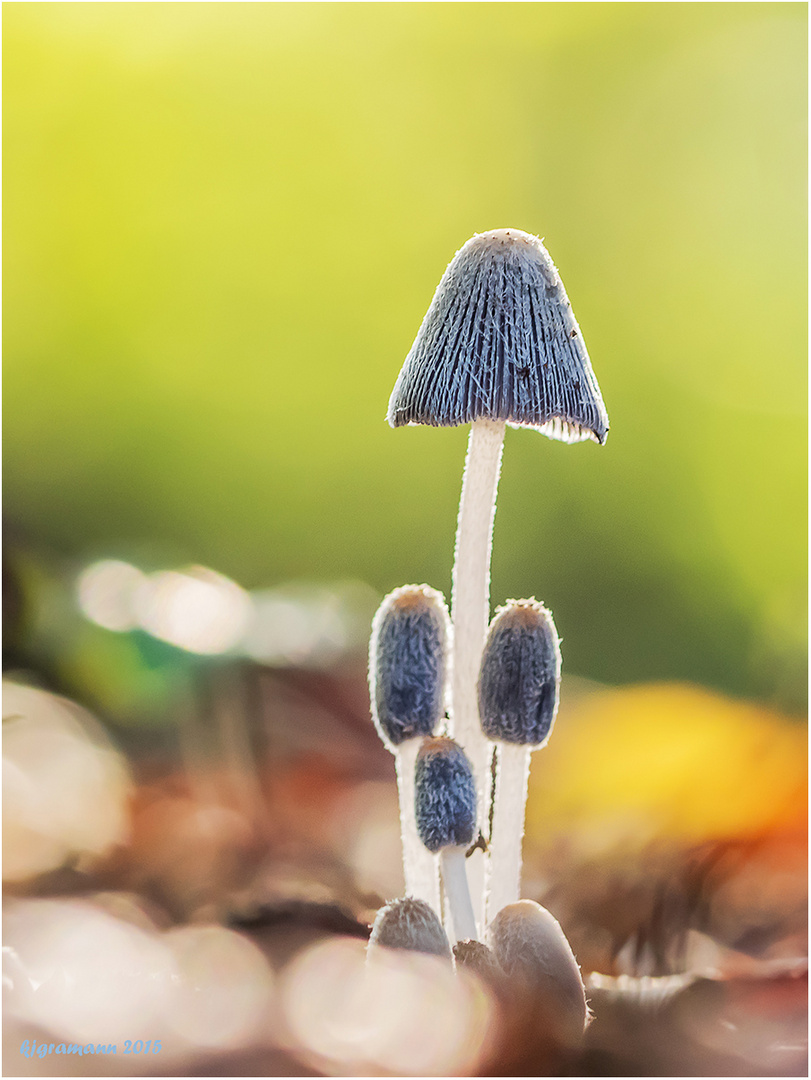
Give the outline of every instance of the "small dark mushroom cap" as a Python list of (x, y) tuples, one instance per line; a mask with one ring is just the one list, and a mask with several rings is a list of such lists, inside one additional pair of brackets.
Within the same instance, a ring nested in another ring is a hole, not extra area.
[(424, 900), (408, 897), (390, 901), (377, 912), (368, 947), (383, 946), (394, 949), (401, 949), (439, 956), (451, 960), (451, 950), (449, 941), (438, 917), (431, 906)]
[(448, 640), (450, 633), (450, 618), (442, 594), (426, 585), (409, 585), (396, 589), (384, 599), (373, 620), (370, 644), (369, 677), (372, 718), (385, 744), (392, 750), (410, 738), (432, 735), (445, 711)]
[(483, 730), (489, 739), (527, 746), (541, 746), (549, 737), (557, 711), (561, 661), (558, 637), (551, 613), (535, 599), (512, 601), (498, 609), (491, 623), (483, 651), (478, 688), (480, 722)]
[(591, 438), (602, 444), (608, 432), (608, 418), (577, 322), (557, 270), (539, 238), (516, 229), (502, 229), (475, 235), (458, 251), (446, 269), (394, 387), (386, 417), (390, 425), (419, 424), (453, 427), (482, 417), (536, 429), (553, 438), (569, 442)]
[(477, 805), (475, 784), (470, 763), (461, 747), (452, 739), (443, 737), (425, 739), (417, 757), (415, 772), (415, 814), (418, 833), (423, 844), (434, 854), (447, 847), (469, 845), (473, 839), (477, 817)]
[(486, 945), (478, 941), (467, 939), (456, 943), (453, 948), (453, 953), (458, 968), (466, 968), (482, 978), (484, 982), (497, 983), (505, 976), (492, 950)]

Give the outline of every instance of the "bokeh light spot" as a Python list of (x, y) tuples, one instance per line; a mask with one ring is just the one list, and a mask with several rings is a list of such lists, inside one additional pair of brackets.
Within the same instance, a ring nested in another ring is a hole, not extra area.
[(224, 1048), (244, 1045), (268, 1027), (274, 998), (273, 977), (268, 963), (259, 949), (238, 933), (219, 926), (189, 926), (169, 931), (164, 939), (172, 953), (179, 973), (179, 984), (169, 1019), (174, 1030), (197, 1045)]
[(194, 567), (185, 572), (160, 571), (150, 575), (137, 591), (135, 601), (140, 626), (155, 637), (192, 652), (211, 655), (228, 651), (241, 641), (251, 614), (251, 599), (239, 585), (222, 575), (204, 567)]
[(490, 1003), (478, 984), (463, 975), (457, 976), (450, 965), (438, 958), (400, 951), (379, 950), (367, 964), (364, 943), (339, 939), (316, 945), (300, 955), (286, 971), (283, 992), (285, 1012), (294, 1039), (318, 1067), (338, 1075), (469, 1075), (475, 1067), (488, 1027)]
[(109, 559), (97, 562), (86, 568), (79, 577), (77, 584), (77, 593), (79, 605), (83, 613), (88, 619), (109, 630), (121, 632), (133, 629), (138, 624), (135, 609), (135, 598), (137, 591), (146, 581), (146, 575), (135, 567), (123, 561)]
[(129, 775), (123, 760), (90, 715), (64, 698), (5, 680), (3, 684), (3, 816), (3, 879), (17, 882), (58, 867), (71, 854), (101, 855), (127, 838), (129, 823)]

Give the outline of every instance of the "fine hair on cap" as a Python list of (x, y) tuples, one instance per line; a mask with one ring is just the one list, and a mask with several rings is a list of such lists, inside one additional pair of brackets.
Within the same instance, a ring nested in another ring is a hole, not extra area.
[(442, 594), (426, 585), (409, 585), (396, 589), (385, 598), (373, 620), (370, 647), (369, 674), (372, 716), (383, 741), (392, 748), (410, 739), (433, 734), (445, 712), (448, 646), (450, 634), (450, 619)]
[(466, 968), (482, 978), (485, 983), (498, 983), (505, 977), (492, 950), (485, 944), (476, 940), (465, 940), (456, 943), (453, 948), (453, 954), (458, 968)]
[(559, 1029), (557, 1033), (564, 1041), (575, 1041), (582, 1036), (589, 1018), (584, 986), (579, 966), (569, 943), (559, 923), (549, 911), (531, 900), (521, 900), (502, 908), (488, 927), (488, 942), (507, 977), (532, 988), (545, 1003)]
[(429, 851), (436, 853), (444, 848), (470, 845), (476, 826), (477, 801), (475, 784), (470, 764), (462, 748), (452, 739), (444, 737), (424, 739), (417, 758), (415, 773), (415, 808), (417, 827), (420, 838)]
[(451, 427), (483, 417), (537, 429), (558, 440), (573, 442), (589, 438), (604, 443), (608, 429), (608, 418), (583, 339), (558, 272), (540, 238), (516, 229), (501, 229), (475, 235), (456, 253), (442, 277), (392, 393), (388, 410), (388, 422), (394, 427), (409, 423)]
[(447, 936), (436, 913), (426, 901), (410, 897), (391, 900), (377, 912), (370, 938), (369, 947), (382, 946), (394, 949), (402, 949), (440, 956), (451, 960), (451, 949)]
[(557, 710), (561, 660), (558, 637), (551, 614), (543, 605), (533, 599), (512, 600), (498, 610), (491, 623), (483, 651), (478, 690), (481, 725), (486, 735), (492, 740), (529, 746), (541, 746), (550, 734)]

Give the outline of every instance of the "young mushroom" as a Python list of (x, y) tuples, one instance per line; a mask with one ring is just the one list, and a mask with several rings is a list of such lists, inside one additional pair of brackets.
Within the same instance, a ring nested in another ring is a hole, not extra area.
[(475, 785), (470, 764), (463, 750), (452, 738), (438, 737), (425, 739), (417, 756), (415, 775), (415, 809), (417, 829), (421, 840), (430, 853), (440, 855), (442, 881), (449, 910), (454, 940), (476, 939), (477, 933), (466, 873), (466, 851), (473, 838), (477, 820)]
[(531, 900), (521, 900), (501, 909), (488, 928), (487, 938), (498, 962), (517, 993), (524, 991), (532, 994), (544, 1019), (556, 1041), (565, 1045), (576, 1046), (582, 1039), (589, 1017), (584, 985), (576, 958), (559, 924), (549, 911)]
[[(471, 422), (457, 527), (452, 596), (454, 655), (452, 733), (464, 747), (473, 765), (483, 822), (489, 819), (490, 747), (479, 726), (475, 686), (489, 617), (489, 580), (492, 531), (505, 425), (532, 428), (566, 443), (589, 439), (604, 443), (609, 422), (581, 334), (556, 267), (539, 238), (516, 229), (501, 229), (475, 235), (457, 252), (444, 273), (393, 390), (388, 409), (389, 425), (420, 424), (449, 427)], [(484, 889), (476, 889), (476, 916), (483, 921)]]
[(398, 588), (384, 598), (373, 620), (370, 642), (369, 673), (371, 712), (380, 737), (395, 758), (400, 804), (401, 829), (406, 893), (431, 905), (436, 912), (440, 911), (439, 881), (436, 861), (418, 839), (414, 814), (414, 773), (416, 757), (423, 737), (434, 733), (446, 710), (449, 639), (451, 634), (449, 615), (442, 594), (426, 585), (411, 585)]
[(493, 987), (500, 987), (504, 979), (504, 974), (492, 950), (482, 942), (468, 939), (456, 943), (453, 948), (453, 954), (457, 969), (464, 968), (478, 976), (484, 984)]
[(490, 625), (483, 652), (478, 688), (481, 725), (486, 736), (497, 743), (498, 763), (488, 875), (487, 917), (519, 899), (524, 824), (531, 751), (545, 745), (550, 735), (557, 711), (561, 661), (558, 637), (550, 611), (533, 599), (516, 601), (512, 600), (498, 610)]
[(449, 941), (438, 916), (431, 905), (422, 900), (406, 897), (390, 901), (378, 911), (372, 928), (367, 955), (372, 956), (375, 950), (381, 947), (414, 951), (437, 956), (450, 960), (452, 955)]

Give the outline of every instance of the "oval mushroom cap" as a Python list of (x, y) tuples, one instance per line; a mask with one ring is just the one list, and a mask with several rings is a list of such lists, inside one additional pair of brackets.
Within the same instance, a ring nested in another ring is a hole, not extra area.
[(555, 1034), (560, 1041), (575, 1042), (582, 1036), (588, 1021), (588, 1012), (584, 986), (579, 966), (569, 943), (560, 925), (550, 912), (533, 901), (522, 900), (502, 908), (488, 928), (487, 940), (507, 977), (531, 989), (544, 1006), (549, 1020), (554, 1023)]
[(557, 711), (561, 661), (558, 637), (551, 614), (540, 602), (530, 599), (509, 602), (498, 610), (490, 625), (483, 651), (478, 688), (479, 714), (483, 731), (492, 740), (534, 747), (541, 746), (550, 735)]
[(390, 901), (378, 911), (373, 926), (369, 943), (370, 952), (378, 946), (396, 949), (401, 949), (439, 956), (451, 960), (451, 949), (447, 936), (437, 915), (426, 901), (410, 897)]
[(389, 403), (388, 422), (394, 427), (406, 424), (453, 426), (482, 418), (504, 420), (512, 426), (527, 426), (559, 440), (571, 442), (591, 438), (603, 444), (608, 430), (608, 418), (577, 322), (557, 270), (539, 237), (514, 229), (501, 229), (475, 235), (458, 251), (446, 269), (396, 383)]
[(425, 738), (418, 754), (415, 771), (415, 814), (418, 833), (424, 845), (434, 854), (447, 847), (466, 846), (472, 842), (477, 820), (476, 788), (470, 763), (462, 748), (452, 739), (445, 737)]
[(372, 718), (385, 744), (392, 750), (409, 739), (432, 734), (444, 714), (447, 685), (447, 656), (451, 627), (449, 614), (442, 594), (426, 585), (409, 585), (397, 589), (385, 597), (373, 620), (370, 644), (369, 678)]

